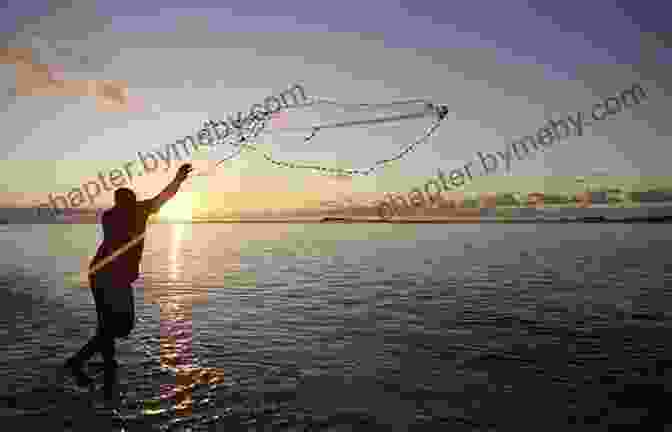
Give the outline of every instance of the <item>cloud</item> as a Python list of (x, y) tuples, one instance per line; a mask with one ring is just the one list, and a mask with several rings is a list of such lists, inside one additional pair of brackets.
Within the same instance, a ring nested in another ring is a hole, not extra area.
[(0, 53), (0, 64), (13, 64), (17, 67), (16, 80), (16, 96), (92, 96), (96, 98), (96, 107), (99, 112), (139, 112), (144, 110), (145, 103), (141, 97), (128, 94), (128, 82), (124, 80), (73, 80), (65, 79), (64, 66), (60, 64), (35, 64), (33, 60), (35, 56), (32, 48), (1, 48)]

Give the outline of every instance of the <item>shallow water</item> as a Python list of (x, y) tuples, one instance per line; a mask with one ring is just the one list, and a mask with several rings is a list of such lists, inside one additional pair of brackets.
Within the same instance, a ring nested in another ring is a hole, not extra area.
[[(127, 395), (121, 409), (123, 421), (96, 407), (100, 398), (64, 385), (57, 366), (84, 344), (95, 328), (95, 311), (89, 289), (75, 278), (96, 250), (97, 228), (93, 225), (24, 225), (0, 233), (2, 247), (0, 337), (0, 413), (13, 424), (52, 430), (218, 430), (435, 430), (516, 430), (568, 425), (637, 424), (644, 421), (664, 423), (663, 413), (647, 402), (670, 392), (672, 266), (667, 258), (672, 235), (661, 225), (359, 225), (204, 224), (198, 225), (152, 225), (148, 232), (141, 278), (134, 284), (138, 322), (130, 337), (117, 343), (121, 389)], [(175, 383), (186, 365), (196, 369), (190, 392), (179, 388), (177, 399), (189, 401), (182, 410), (175, 410)], [(168, 334), (170, 321), (182, 322), (181, 334)], [(95, 356), (89, 372), (100, 370), (100, 358)]]

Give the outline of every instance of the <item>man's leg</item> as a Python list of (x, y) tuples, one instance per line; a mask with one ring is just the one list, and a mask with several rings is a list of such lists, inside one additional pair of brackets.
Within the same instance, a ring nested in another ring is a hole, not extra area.
[[(98, 352), (101, 352), (105, 361), (105, 354), (104, 350), (110, 342), (101, 335), (101, 329), (99, 326), (97, 333), (81, 348), (79, 352), (69, 359), (68, 360), (68, 367), (76, 367), (81, 369), (84, 363), (85, 363)], [(116, 367), (118, 367), (118, 363), (114, 359), (114, 340), (112, 340), (112, 363)]]
[(80, 367), (92, 357), (96, 352), (100, 351), (100, 336), (97, 332), (87, 343), (87, 344), (82, 347), (79, 352), (69, 359), (69, 362), (74, 365), (78, 365)]
[[(116, 384), (116, 374), (117, 364), (114, 358), (115, 353), (114, 328), (115, 324), (115, 310), (108, 297), (114, 293), (111, 291), (113, 285), (109, 282), (104, 284), (99, 284), (99, 289), (97, 297), (97, 302), (99, 313), (99, 343), (98, 348), (103, 358), (104, 368), (104, 393), (106, 398), (111, 400), (114, 395)], [(107, 294), (108, 298), (104, 298)]]
[(115, 358), (115, 337), (126, 337), (134, 327), (135, 317), (133, 289), (129, 283), (125, 288), (125, 291), (119, 288), (107, 288), (110, 289), (116, 289), (116, 292), (108, 291), (109, 296), (102, 309), (102, 320), (104, 324), (101, 331), (101, 335), (100, 350), (104, 360), (104, 394), (107, 399), (115, 399), (120, 395), (116, 389), (117, 383), (117, 374), (118, 364)]
[(104, 361), (104, 394), (107, 399), (112, 399), (115, 395), (115, 390), (117, 382), (117, 363), (114, 358), (115, 354), (115, 344), (114, 337), (104, 333), (101, 337), (101, 341), (100, 346)]
[(99, 334), (97, 334), (91, 338), (87, 344), (76, 354), (67, 360), (64, 367), (68, 368), (74, 377), (78, 386), (83, 387), (87, 387), (93, 385), (93, 380), (81, 370), (83, 363), (89, 359), (99, 350), (100, 342)]
[(98, 326), (96, 335), (91, 338), (86, 345), (83, 346), (78, 353), (66, 361), (65, 366), (69, 368), (76, 380), (77, 385), (85, 387), (93, 384), (93, 380), (82, 371), (83, 364), (89, 360), (97, 352), (102, 352), (103, 305), (101, 296), (96, 295), (95, 284), (95, 280), (90, 280), (90, 284), (96, 307)]

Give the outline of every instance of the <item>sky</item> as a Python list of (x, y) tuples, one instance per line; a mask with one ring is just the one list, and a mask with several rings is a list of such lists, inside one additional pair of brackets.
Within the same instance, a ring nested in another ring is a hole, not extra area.
[[(534, 132), (551, 117), (588, 109), (598, 101), (639, 83), (648, 91), (648, 101), (599, 123), (530, 160), (512, 162), (512, 178), (496, 175), (481, 179), (480, 188), (538, 188), (555, 178), (571, 178), (599, 171), (629, 179), (667, 177), (672, 123), (668, 121), (672, 75), (672, 38), (666, 21), (670, 7), (659, 1), (522, 1), (490, 2), (479, 0), (444, 2), (429, 1), (237, 2), (222, 7), (222, 1), (24, 1), (8, 0), (0, 14), (1, 49), (30, 49), (33, 62), (77, 88), (68, 96), (49, 86), (25, 95), (25, 82), (38, 67), (0, 63), (0, 122), (3, 126), (0, 206), (28, 206), (47, 202), (49, 193), (62, 195), (128, 162), (194, 133), (205, 119), (223, 119), (300, 83), (309, 97), (329, 98), (343, 103), (382, 103), (419, 97), (448, 107), (449, 113), (434, 136), (405, 157), (368, 177), (330, 178), (308, 171), (277, 167), (265, 161), (259, 152), (246, 152), (205, 176), (189, 179), (164, 213), (174, 216), (222, 215), (232, 212), (289, 211), (319, 207), (321, 202), (351, 199), (358, 203), (380, 198), (387, 192), (406, 192), (435, 176), (438, 169), (449, 171), (474, 159), (476, 152), (496, 152), (517, 138)], [(421, 134), (433, 119), (429, 117), (376, 129), (350, 128), (322, 134), (307, 145), (298, 137), (274, 129), (257, 144), (281, 160), (314, 162), (329, 167), (361, 168), (395, 154)], [(135, 109), (107, 108), (85, 83), (124, 82)], [(156, 194), (174, 177), (178, 163), (134, 179), (131, 186), (143, 200)], [(225, 150), (218, 150), (193, 163), (198, 169), (209, 167)], [(93, 206), (104, 207), (113, 204), (111, 190), (96, 196)], [(341, 121), (344, 114), (320, 108), (319, 120)], [(302, 114), (288, 111), (287, 121), (300, 123)]]

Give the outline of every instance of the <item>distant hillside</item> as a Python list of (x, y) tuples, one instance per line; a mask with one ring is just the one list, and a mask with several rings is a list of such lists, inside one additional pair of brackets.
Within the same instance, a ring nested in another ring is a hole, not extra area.
[(27, 208), (20, 208), (11, 207), (7, 208), (0, 208), (0, 220), (10, 224), (38, 224), (43, 223), (47, 224), (54, 223), (97, 223), (97, 216), (94, 210), (84, 209), (74, 209), (55, 216), (45, 209)]
[(664, 190), (650, 190), (652, 191), (632, 192), (628, 194), (628, 195), (631, 200), (637, 202), (659, 202), (672, 201), (672, 191)]

